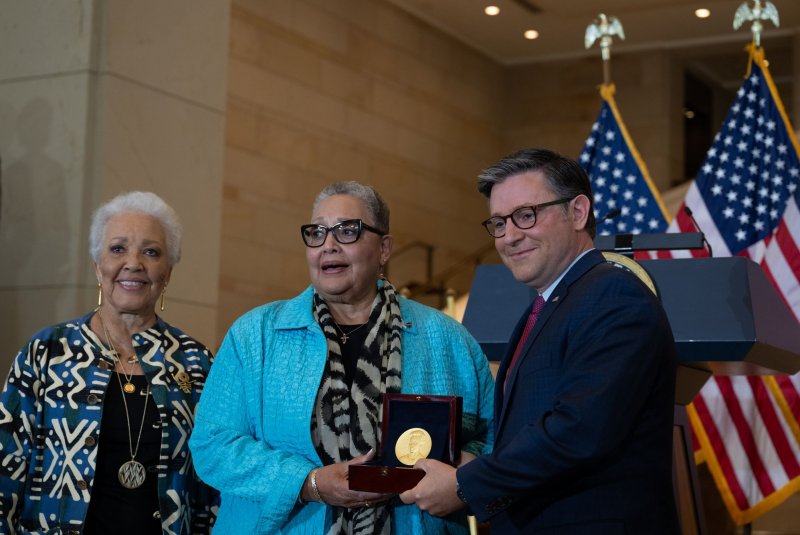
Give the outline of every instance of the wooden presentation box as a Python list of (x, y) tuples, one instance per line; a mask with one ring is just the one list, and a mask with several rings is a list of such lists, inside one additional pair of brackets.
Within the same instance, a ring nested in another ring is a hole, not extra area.
[(415, 429), (423, 429), (430, 437), (430, 452), (426, 457), (444, 462), (455, 466), (459, 459), (461, 446), (460, 440), (462, 413), (462, 398), (458, 396), (446, 396), (386, 393), (383, 400), (382, 440), (379, 456), (370, 463), (348, 466), (349, 489), (354, 490), (381, 493), (399, 493), (414, 487), (424, 477), (424, 471), (405, 464), (397, 457), (395, 446), (404, 434)]

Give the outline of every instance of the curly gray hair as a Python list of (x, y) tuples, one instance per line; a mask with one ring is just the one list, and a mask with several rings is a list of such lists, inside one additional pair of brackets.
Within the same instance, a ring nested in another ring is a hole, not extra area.
[(389, 233), (389, 226), (390, 214), (388, 206), (382, 197), (373, 187), (354, 181), (343, 181), (334, 183), (326, 187), (319, 193), (314, 202), (312, 212), (316, 211), (320, 203), (327, 198), (336, 195), (349, 195), (357, 198), (363, 201), (374, 221), (375, 226), (384, 233)]

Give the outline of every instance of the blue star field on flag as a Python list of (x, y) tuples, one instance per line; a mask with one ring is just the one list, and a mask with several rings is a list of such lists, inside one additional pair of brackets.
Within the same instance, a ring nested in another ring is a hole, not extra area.
[[(598, 222), (597, 233), (602, 235), (613, 234), (625, 234), (658, 233), (666, 230), (668, 223), (658, 204), (650, 187), (631, 150), (608, 102), (604, 99), (600, 113), (584, 146), (579, 162), (589, 175), (594, 195), (595, 213)], [(619, 215), (602, 220), (618, 209)]]
[(763, 73), (756, 62), (752, 62), (750, 75), (740, 88), (719, 132), (716, 136), (696, 179), (696, 185), (719, 232), (733, 256), (769, 236), (781, 220), (788, 199), (796, 191), (800, 174), (800, 163), (784, 122)]

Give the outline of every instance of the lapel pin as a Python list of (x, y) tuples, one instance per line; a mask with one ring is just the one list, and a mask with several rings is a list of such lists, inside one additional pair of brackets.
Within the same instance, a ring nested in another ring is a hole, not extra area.
[(191, 393), (191, 386), (193, 382), (189, 376), (185, 371), (181, 370), (172, 375), (177, 383), (179, 388), (185, 393)]

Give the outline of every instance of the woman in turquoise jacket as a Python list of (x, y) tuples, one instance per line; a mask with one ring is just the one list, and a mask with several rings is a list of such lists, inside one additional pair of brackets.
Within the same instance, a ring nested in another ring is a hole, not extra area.
[(487, 362), (477, 343), (460, 324), (438, 311), (398, 296), (380, 273), (391, 252), (388, 208), (374, 189), (354, 182), (343, 182), (327, 187), (315, 200), (311, 224), (302, 227), (312, 285), (295, 298), (258, 307), (238, 319), (227, 334), (205, 386), (190, 445), (199, 476), (222, 493), (222, 502), (214, 533), (401, 534), (467, 533), (467, 522), (463, 512), (442, 519), (401, 503), (395, 496), (348, 490), (347, 465), (371, 460), (380, 444), (381, 402), (383, 392), (463, 396), (461, 464), (490, 449), (493, 384)]

